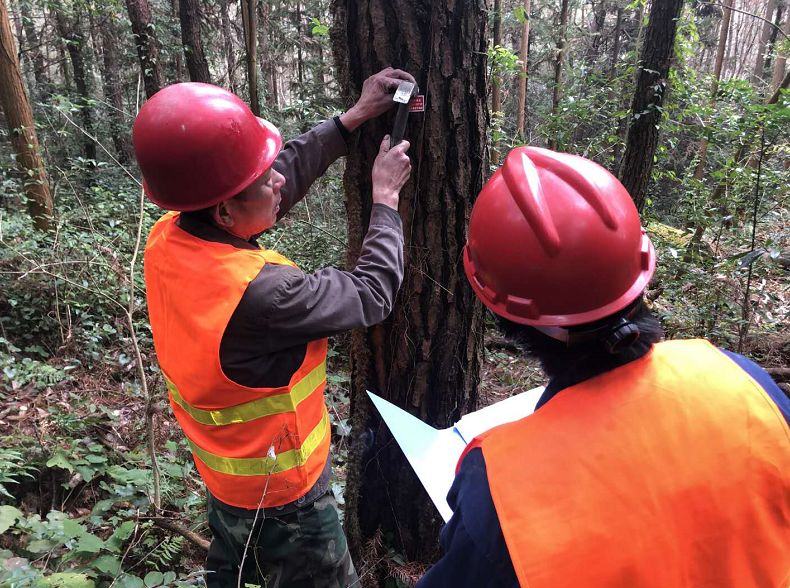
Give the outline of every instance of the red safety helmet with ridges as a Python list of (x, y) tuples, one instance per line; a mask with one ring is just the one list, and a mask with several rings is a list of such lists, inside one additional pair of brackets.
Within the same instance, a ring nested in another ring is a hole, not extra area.
[(594, 322), (622, 310), (642, 293), (654, 272), (656, 258), (653, 246), (641, 226), (638, 213), (631, 198), (620, 182), (604, 168), (586, 158), (533, 147), (520, 147), (511, 151), (504, 164), (484, 186), (472, 210), (464, 256), (465, 271), (477, 296), (495, 313), (517, 323), (529, 325), (566, 327)]
[(142, 172), (145, 193), (155, 203), (163, 208), (182, 211), (196, 210), (207, 207), (234, 196), (252, 183), (272, 165), (282, 145), (280, 133), (271, 123), (256, 117), (242, 100), (230, 92), (214, 85), (199, 83), (178, 83), (162, 89), (143, 105), (133, 126), (133, 143), (138, 163)]

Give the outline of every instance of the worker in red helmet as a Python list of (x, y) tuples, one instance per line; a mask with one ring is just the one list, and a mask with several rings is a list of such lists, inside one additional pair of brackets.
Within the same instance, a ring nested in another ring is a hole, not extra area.
[(415, 82), (410, 74), (389, 67), (365, 81), (359, 100), (351, 109), (283, 145), (277, 128), (254, 115), (238, 97), (217, 86), (185, 82), (162, 89), (142, 107), (133, 127), (133, 142), (148, 198), (169, 211), (152, 227), (145, 251), (145, 275), (149, 313), (155, 348), (174, 414), (189, 443), (195, 464), (208, 490), (208, 519), (213, 538), (208, 552), (206, 582), (209, 587), (259, 585), (344, 588), (358, 581), (329, 487), (331, 426), (325, 400), (327, 337), (381, 321), (389, 314), (403, 275), (402, 226), (398, 212), (399, 192), (411, 174), (406, 140), (391, 148), (385, 136), (372, 169), (372, 205), (369, 226), (356, 267), (349, 272), (329, 267), (307, 274), (284, 256), (259, 246), (256, 238), (283, 217), (333, 161), (346, 153), (349, 132), (392, 107), (392, 95), (402, 80)]
[(454, 514), (441, 533), (444, 555), (417, 587), (628, 588), (706, 587), (729, 588), (785, 588), (790, 581), (790, 401), (763, 370), (742, 356), (718, 349), (703, 339), (662, 341), (662, 328), (643, 302), (643, 292), (654, 272), (656, 256), (627, 191), (607, 170), (584, 158), (532, 147), (515, 148), (481, 191), (471, 215), (464, 257), (464, 269), (476, 295), (497, 317), (504, 332), (540, 362), (549, 380), (532, 416), (491, 429), (468, 444), (447, 500)]

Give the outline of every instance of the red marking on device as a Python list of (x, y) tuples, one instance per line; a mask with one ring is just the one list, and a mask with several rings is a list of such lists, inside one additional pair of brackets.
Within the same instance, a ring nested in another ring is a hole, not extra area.
[(424, 112), (425, 108), (425, 95), (415, 95), (411, 100), (409, 104), (409, 112)]

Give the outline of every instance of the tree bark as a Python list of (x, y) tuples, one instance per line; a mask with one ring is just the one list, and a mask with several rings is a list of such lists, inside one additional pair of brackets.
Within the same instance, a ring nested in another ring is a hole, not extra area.
[[(559, 33), (557, 41), (552, 102), (551, 117), (556, 127), (556, 118), (559, 108), (561, 92), (561, 85), (563, 64), (565, 51), (568, 11), (569, 0), (561, 0), (560, 19)], [(558, 149), (558, 131), (555, 130), (549, 140), (548, 145), (550, 149)]]
[(531, 0), (523, 0), (523, 5), (525, 17), (522, 30), (522, 40), (520, 50), (521, 73), (519, 72), (517, 102), (516, 136), (522, 139), (525, 138), (525, 131), (527, 112), (527, 88), (529, 71), (528, 70), (530, 27)]
[[(732, 11), (733, 0), (725, 0), (723, 17), (720, 26), (716, 57), (714, 67), (709, 105), (712, 110), (715, 106), (717, 101), (718, 86), (720, 81), (724, 56), (728, 38)], [(708, 138), (703, 138), (700, 144), (698, 158), (698, 163), (693, 176), (696, 179), (701, 179), (704, 173), (709, 143)]]
[(260, 116), (260, 105), (258, 93), (258, 86), (256, 62), (257, 18), (257, 0), (241, 0), (241, 5), (246, 54), (246, 58), (249, 98), (251, 110), (256, 116)]
[[(64, 42), (71, 61), (77, 96), (76, 104), (79, 106), (83, 128), (89, 135), (95, 136), (93, 109), (90, 105), (89, 101), (91, 97), (88, 85), (91, 73), (87, 71), (85, 55), (86, 40), (82, 30), (81, 22), (83, 14), (79, 13), (67, 15), (62, 8), (55, 12), (58, 33)], [(96, 143), (89, 137), (83, 135), (83, 152), (86, 159), (95, 161), (97, 157)]]
[[(392, 313), (384, 323), (352, 334), (352, 427), (358, 437), (352, 444), (345, 524), (353, 552), (358, 556), (364, 542), (380, 529), (395, 542), (394, 549), (412, 559), (430, 561), (436, 557), (440, 518), (386, 427), (374, 412), (364, 390), (370, 389), (434, 425), (445, 427), (476, 406), (484, 316), (463, 274), (462, 255), (468, 217), (484, 176), (487, 83), (486, 78), (485, 1), (421, 0), (334, 0), (333, 46), (340, 84), (349, 100), (359, 93), (364, 79), (389, 64), (412, 72), (426, 97), (426, 112), (412, 118), (406, 133), (413, 162), (412, 180), (402, 189), (400, 210), (404, 223), (406, 263), (405, 278)], [(347, 159), (344, 182), (348, 215), (349, 265), (355, 264), (370, 215), (371, 168), (383, 136), (392, 130), (393, 113), (365, 123), (354, 142), (356, 147)]]
[(146, 94), (149, 99), (164, 85), (164, 79), (161, 64), (159, 60), (159, 44), (155, 34), (148, 0), (125, 0), (134, 36)]
[(200, 3), (196, 0), (179, 0), (179, 18), (181, 29), (181, 36), (184, 54), (191, 82), (211, 83), (211, 79), (207, 60), (204, 53), (200, 30), (201, 17), (200, 12)]
[(646, 200), (646, 192), (653, 164), (653, 157), (658, 144), (658, 128), (661, 118), (661, 108), (667, 88), (667, 80), (672, 59), (678, 20), (684, 0), (663, 0), (652, 2), (649, 24), (646, 28), (640, 63), (637, 72), (636, 88), (631, 105), (631, 119), (626, 139), (626, 146), (619, 172), (620, 179), (641, 212)]
[(27, 208), (35, 227), (40, 230), (46, 230), (50, 228), (54, 208), (47, 177), (37, 138), (31, 107), (24, 87), (13, 37), (6, 0), (0, 0), (0, 101), (8, 127), (10, 138), (16, 154), (16, 162), (24, 177), (24, 186), (27, 198)]
[(258, 41), (260, 56), (260, 67), (261, 75), (266, 85), (266, 100), (270, 103), (271, 107), (277, 108), (279, 105), (279, 101), (277, 79), (277, 71), (269, 49), (269, 40), (268, 33), (271, 27), (270, 18), (270, 6), (269, 2), (260, 2), (258, 10), (259, 19), (258, 34)]
[(131, 147), (129, 139), (129, 126), (124, 114), (123, 88), (121, 78), (118, 42), (120, 36), (119, 29), (112, 14), (99, 26), (103, 64), (101, 71), (104, 88), (104, 93), (111, 107), (108, 111), (109, 125), (117, 160), (124, 165), (131, 159)]

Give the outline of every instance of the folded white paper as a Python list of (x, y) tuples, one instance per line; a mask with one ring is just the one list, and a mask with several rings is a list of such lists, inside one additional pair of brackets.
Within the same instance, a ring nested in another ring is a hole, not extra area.
[(369, 395), (445, 522), (452, 516), (452, 511), (445, 499), (454, 479), (456, 465), (468, 442), (481, 433), (501, 424), (518, 420), (532, 413), (544, 387), (538, 387), (463, 416), (453, 427), (437, 430), (395, 405), (368, 391)]

